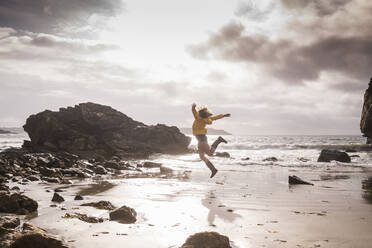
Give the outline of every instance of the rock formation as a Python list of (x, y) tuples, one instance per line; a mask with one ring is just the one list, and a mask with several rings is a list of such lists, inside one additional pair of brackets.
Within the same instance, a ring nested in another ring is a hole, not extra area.
[(372, 144), (372, 79), (371, 77), (369, 84), (369, 86), (364, 95), (364, 102), (363, 106), (361, 119), (360, 126), (361, 131), (366, 138), (367, 136), (367, 144)]
[(122, 113), (110, 107), (93, 103), (82, 103), (74, 107), (62, 108), (57, 112), (47, 110), (29, 117), (23, 127), (25, 131), (29, 134), (31, 141), (25, 141), (23, 146), (30, 150), (38, 152), (46, 152), (65, 151), (85, 157), (100, 156), (108, 157), (117, 156), (124, 158), (127, 157), (145, 157), (153, 153), (182, 153), (186, 152), (191, 139), (180, 132), (177, 127), (170, 127), (160, 124), (153, 126), (149, 126), (134, 120)]
[(25, 214), (26, 214), (37, 211), (38, 205), (38, 203), (32, 199), (24, 195), (17, 193), (10, 194), (10, 193), (1, 190), (0, 195), (0, 212), (8, 213)]
[(345, 152), (334, 150), (323, 149), (320, 154), (318, 158), (317, 162), (329, 162), (333, 160), (341, 162), (350, 163), (351, 161), (351, 159), (349, 155)]
[(15, 217), (8, 217), (0, 216), (0, 231), (1, 229), (0, 238), (0, 247), (5, 248), (39, 248), (43, 247), (54, 248), (68, 248), (64, 241), (50, 234), (45, 231), (30, 224), (24, 223), (21, 228), (19, 219)]

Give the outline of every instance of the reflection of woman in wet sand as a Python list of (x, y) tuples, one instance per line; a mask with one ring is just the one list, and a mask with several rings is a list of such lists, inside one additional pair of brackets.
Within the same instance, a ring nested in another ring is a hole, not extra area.
[(192, 127), (193, 133), (198, 141), (198, 150), (200, 158), (204, 161), (207, 166), (211, 171), (211, 179), (218, 171), (205, 155), (212, 156), (214, 153), (218, 145), (222, 142), (227, 143), (220, 135), (210, 148), (206, 136), (207, 132), (206, 125), (210, 125), (214, 121), (226, 117), (230, 117), (230, 114), (212, 116), (212, 113), (205, 107), (200, 108), (197, 112), (195, 102), (192, 106), (192, 112), (195, 119)]
[(209, 192), (202, 201), (201, 200), (203, 206), (207, 208), (209, 210), (207, 219), (210, 226), (215, 226), (214, 220), (215, 222), (216, 217), (226, 222), (234, 222), (236, 219), (241, 217), (241, 215), (231, 212), (226, 211), (225, 205), (220, 202), (218, 198), (215, 196), (213, 192)]

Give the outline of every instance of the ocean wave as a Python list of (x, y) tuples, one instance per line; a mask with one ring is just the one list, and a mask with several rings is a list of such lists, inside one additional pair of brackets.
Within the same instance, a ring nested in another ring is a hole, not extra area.
[(372, 145), (362, 144), (258, 144), (260, 145), (252, 144), (226, 144), (228, 145), (223, 145), (223, 149), (230, 150), (262, 150), (269, 149), (292, 150), (302, 150), (307, 149), (318, 150), (327, 149), (344, 150), (367, 151), (372, 151)]

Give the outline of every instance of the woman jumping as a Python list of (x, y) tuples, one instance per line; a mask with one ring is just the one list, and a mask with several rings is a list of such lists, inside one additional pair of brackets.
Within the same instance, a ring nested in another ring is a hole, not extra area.
[(198, 150), (200, 159), (204, 161), (207, 166), (211, 171), (211, 175), (210, 178), (212, 178), (218, 171), (205, 155), (212, 156), (214, 153), (218, 145), (222, 142), (227, 143), (227, 141), (220, 136), (217, 139), (212, 145), (210, 149), (206, 136), (207, 132), (206, 125), (210, 125), (214, 121), (226, 117), (230, 117), (230, 114), (212, 116), (212, 113), (205, 107), (200, 108), (197, 112), (195, 102), (192, 106), (192, 112), (195, 119), (192, 127), (193, 131), (193, 135), (195, 136), (198, 141)]

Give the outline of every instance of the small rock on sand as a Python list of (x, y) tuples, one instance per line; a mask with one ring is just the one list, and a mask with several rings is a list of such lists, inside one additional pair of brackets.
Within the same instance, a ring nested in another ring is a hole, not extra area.
[(64, 200), (64, 198), (60, 195), (58, 193), (54, 193), (52, 200), (54, 202), (63, 202)]
[(279, 160), (275, 157), (269, 157), (262, 160), (265, 162), (276, 162)]
[(294, 175), (293, 176), (289, 176), (288, 181), (288, 182), (290, 185), (301, 184), (310, 185), (314, 185), (314, 184), (307, 182), (298, 177)]
[(220, 235), (219, 233), (215, 232), (200, 232), (202, 233), (197, 233), (188, 237), (185, 243), (183, 244), (181, 248), (231, 248), (229, 240), (230, 239), (226, 236)]
[(83, 197), (80, 195), (76, 195), (74, 199), (75, 200), (83, 200)]
[(120, 223), (126, 224), (135, 223), (136, 221), (137, 214), (135, 210), (132, 208), (125, 206), (123, 206), (119, 208), (114, 210), (109, 213), (110, 219), (110, 220), (114, 220)]

